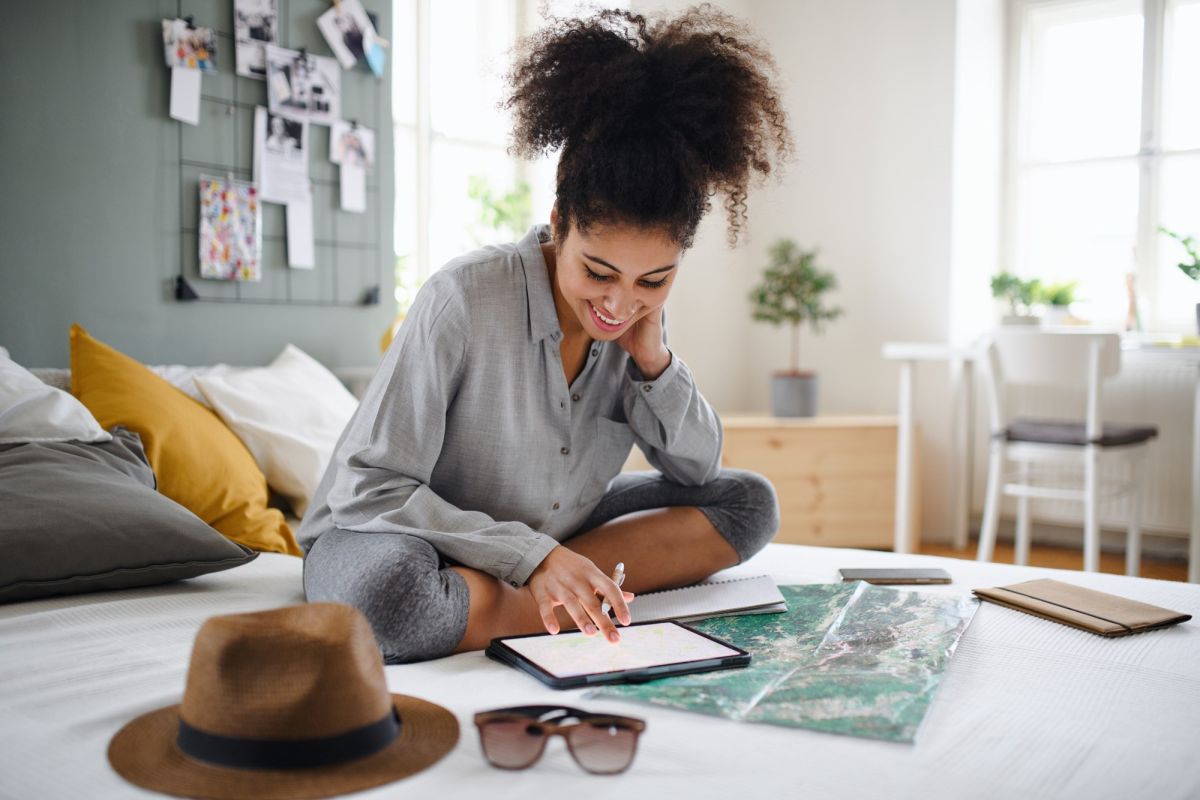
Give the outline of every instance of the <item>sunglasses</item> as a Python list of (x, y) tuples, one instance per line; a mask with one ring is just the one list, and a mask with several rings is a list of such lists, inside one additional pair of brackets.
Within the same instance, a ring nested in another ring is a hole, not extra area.
[(529, 767), (541, 757), (548, 737), (562, 735), (574, 760), (587, 772), (595, 774), (615, 774), (625, 771), (633, 761), (639, 735), (645, 728), (645, 722), (639, 719), (602, 713), (592, 713), (564, 706), (523, 706), (479, 712), (474, 717), (479, 733), (482, 750), (489, 763), (496, 767), (515, 770)]

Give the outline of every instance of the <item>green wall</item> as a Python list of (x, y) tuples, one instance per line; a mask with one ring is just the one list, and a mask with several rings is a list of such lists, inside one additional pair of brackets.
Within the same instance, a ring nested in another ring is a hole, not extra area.
[[(195, 272), (195, 234), (181, 232), (181, 222), (195, 229), (195, 168), (184, 168), (184, 191), (180, 193), (180, 124), (168, 118), (170, 74), (163, 61), (160, 20), (191, 13), (197, 24), (232, 33), (232, 0), (1, 0), (0, 13), (0, 344), (25, 366), (67, 366), (69, 327), (76, 320), (102, 340), (147, 363), (265, 365), (290, 341), (331, 367), (373, 364), (378, 357), (378, 340), (392, 317), (393, 201), (390, 74), (382, 83), (363, 70), (343, 71), (343, 116), (377, 129), (377, 162), (369, 178), (367, 215), (346, 214), (337, 209), (336, 167), (328, 162), (328, 130), (311, 125), (310, 177), (330, 184), (315, 187), (315, 220), (318, 268), (310, 273), (288, 272), (282, 261), (283, 207), (267, 204), (264, 211), (264, 284), (242, 286), (243, 296), (280, 297), (288, 280), (293, 298), (317, 300), (338, 294), (344, 303), (371, 284), (381, 284), (382, 303), (371, 307), (174, 301), (171, 286), (183, 259), (190, 274)], [(184, 156), (250, 166), (253, 110), (204, 100), (200, 127), (183, 126)], [(282, 44), (330, 56), (314, 21), (330, 4), (325, 0), (280, 0)], [(203, 94), (266, 105), (264, 82), (235, 77), (231, 41), (219, 38), (219, 75), (203, 77)], [(391, 29), (391, 0), (368, 0), (363, 4), (378, 15), (385, 37)], [(231, 295), (234, 287), (193, 279), (202, 296)]]

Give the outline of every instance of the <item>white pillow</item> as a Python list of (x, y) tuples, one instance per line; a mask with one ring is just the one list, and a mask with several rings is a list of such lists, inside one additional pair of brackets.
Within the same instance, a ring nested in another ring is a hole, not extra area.
[(273, 489), (288, 500), (297, 516), (303, 517), (342, 432), (359, 403), (332, 373), (298, 348), (290, 344), (268, 367), (216, 374), (196, 375), (193, 380), (213, 409), (249, 449)]
[(219, 375), (243, 370), (224, 364), (218, 364), (207, 367), (191, 367), (179, 365), (150, 365), (149, 369), (157, 375), (161, 377), (207, 408), (212, 408), (207, 400), (198, 389), (194, 381), (197, 376)]
[(82, 403), (68, 393), (48, 385), (9, 358), (6, 351), (0, 357), (0, 444), (65, 441), (106, 442), (112, 439)]

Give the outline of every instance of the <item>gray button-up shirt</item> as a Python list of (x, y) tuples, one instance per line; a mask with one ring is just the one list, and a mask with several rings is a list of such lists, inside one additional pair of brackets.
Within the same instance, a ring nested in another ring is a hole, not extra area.
[(636, 442), (653, 466), (675, 482), (696, 486), (714, 478), (718, 472), (723, 433), (718, 417), (697, 389), (689, 369), (676, 355), (660, 377), (648, 382), (616, 342), (593, 342), (581, 374), (567, 386), (559, 348), (562, 340), (548, 270), (538, 243), (549, 240), (548, 226), (536, 226), (516, 244), (483, 249), (451, 261), (423, 286), (340, 440), (301, 527), (299, 539), (306, 552), (320, 534), (333, 527), (367, 533), (405, 533), (427, 540), (441, 555), (519, 586), (557, 543), (573, 534), (595, 508)]

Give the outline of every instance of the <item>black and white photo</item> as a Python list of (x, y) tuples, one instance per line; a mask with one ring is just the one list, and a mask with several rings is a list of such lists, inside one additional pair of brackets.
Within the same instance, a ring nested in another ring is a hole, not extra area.
[(375, 39), (375, 29), (359, 0), (343, 0), (317, 18), (318, 27), (343, 68), (352, 69)]
[(265, 142), (265, 148), (272, 154), (293, 159), (302, 158), (306, 149), (303, 140), (304, 132), (304, 125), (302, 121), (289, 119), (280, 114), (267, 113), (267, 132)]
[(340, 117), (340, 67), (335, 59), (267, 45), (267, 83), (268, 105), (272, 113), (282, 113), (294, 119), (301, 119), (318, 124), (331, 125)]
[(265, 45), (278, 42), (278, 0), (234, 0), (234, 19), (237, 74), (241, 76), (262, 79), (266, 77)]
[(260, 196), (263, 201), (284, 204), (304, 200), (309, 190), (308, 158), (309, 132), (307, 123), (302, 120), (288, 118), (260, 106), (256, 108), (254, 128), (254, 178), (259, 187)]

